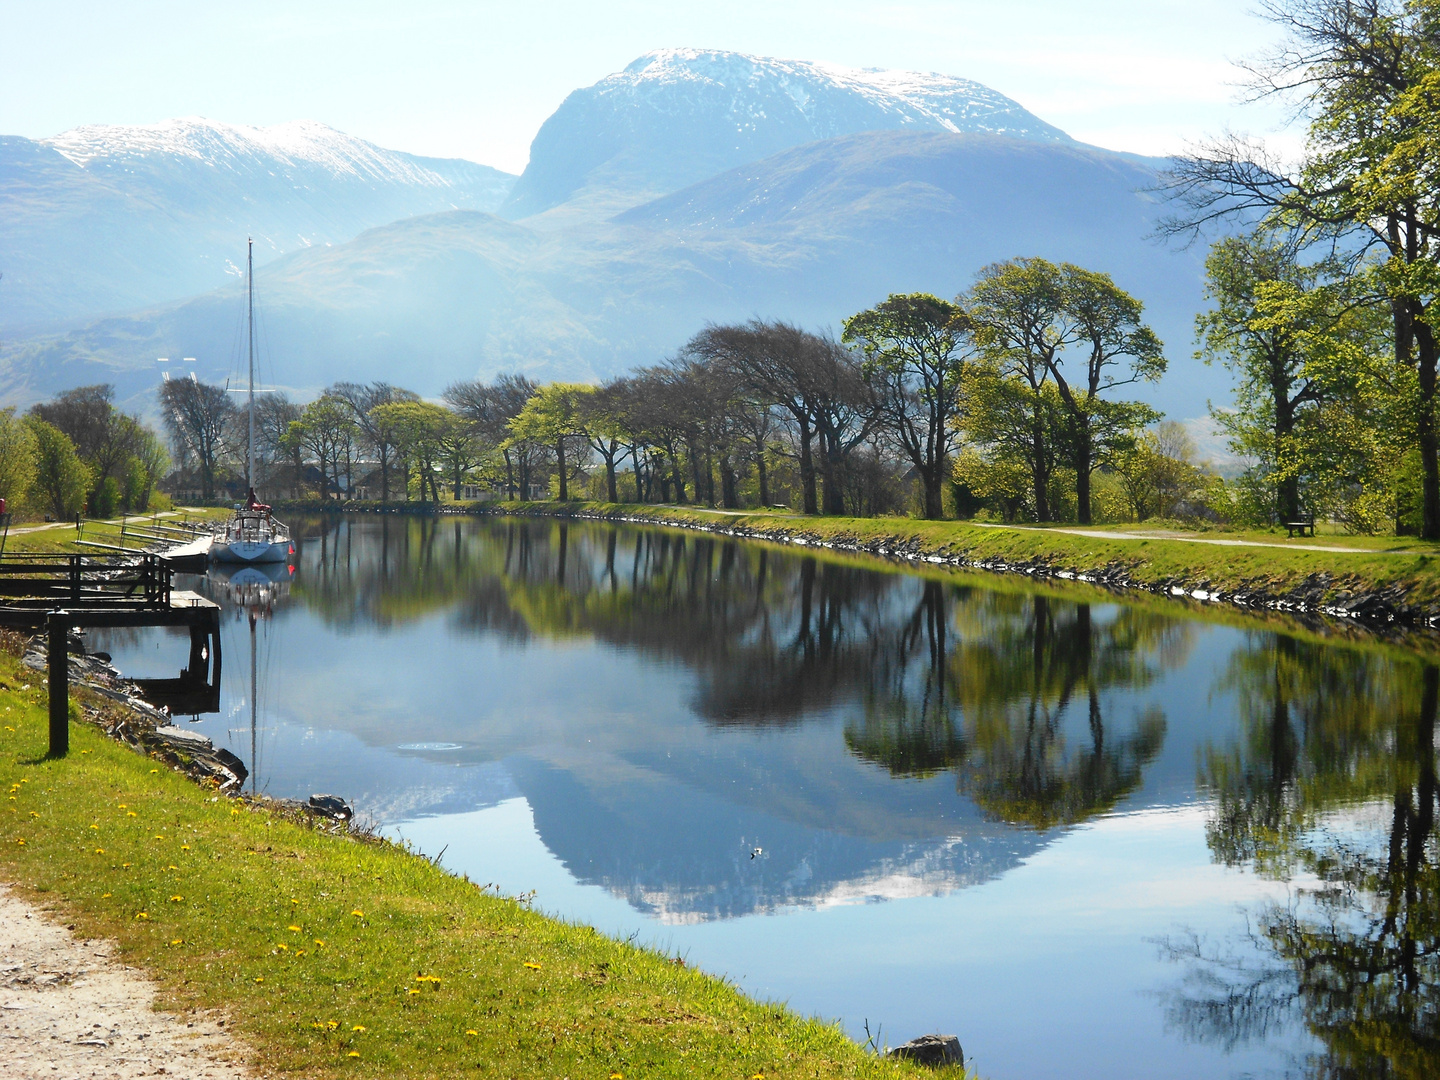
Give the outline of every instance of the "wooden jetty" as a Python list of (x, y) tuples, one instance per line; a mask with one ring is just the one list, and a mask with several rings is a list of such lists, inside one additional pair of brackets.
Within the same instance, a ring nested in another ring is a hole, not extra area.
[(204, 554), (191, 551), (159, 553), (51, 554), (10, 554), (0, 561), (0, 627), (48, 631), (50, 756), (64, 756), (68, 751), (69, 634), (76, 628), (149, 627), (186, 627), (190, 637), (189, 663), (176, 680), (142, 680), (151, 703), (178, 707), (185, 712), (218, 709), (220, 678), (220, 607), (200, 594), (171, 587), (174, 572), (197, 572), (204, 572)]

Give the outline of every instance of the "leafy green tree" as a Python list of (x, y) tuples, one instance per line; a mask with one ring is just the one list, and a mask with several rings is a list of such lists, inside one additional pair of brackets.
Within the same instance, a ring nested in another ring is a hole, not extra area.
[(1257, 91), (1295, 94), (1308, 121), (1306, 152), (1297, 169), (1288, 172), (1260, 145), (1232, 136), (1175, 165), (1170, 184), (1180, 210), (1163, 228), (1172, 235), (1192, 238), (1209, 224), (1238, 215), (1262, 218), (1267, 225), (1288, 232), (1296, 246), (1341, 240), (1340, 249), (1361, 253), (1350, 262), (1350, 271), (1369, 280), (1386, 302), (1395, 362), (1414, 377), (1404, 381), (1414, 396), (1401, 414), (1408, 416), (1422, 471), (1422, 537), (1440, 540), (1440, 432), (1437, 428), (1437, 363), (1440, 353), (1435, 304), (1440, 294), (1440, 188), (1436, 173), (1440, 136), (1440, 18), (1434, 0), (1279, 0), (1264, 10), (1287, 33), (1285, 44), (1253, 68)]
[(5, 499), (9, 510), (17, 510), (30, 493), (35, 480), (37, 447), (34, 434), (30, 425), (16, 417), (14, 407), (0, 409), (0, 497)]
[(453, 414), (442, 406), (420, 401), (401, 401), (376, 406), (372, 411), (376, 423), (384, 428), (402, 456), (417, 472), (420, 500), (426, 501), (428, 492), (438, 504), (440, 498), (436, 475), (441, 453), (441, 441), (444, 431), (453, 421)]
[[(1093, 471), (1133, 443), (1133, 432), (1160, 417), (1143, 403), (1111, 401), (1101, 396), (1121, 386), (1159, 378), (1166, 366), (1160, 341), (1141, 320), (1142, 305), (1116, 286), (1108, 275), (1036, 258), (1022, 258), (994, 265), (983, 270), (965, 302), (983, 354), (1001, 375), (1016, 385), (1008, 403), (1029, 399), (1029, 449), (1026, 455), (1034, 469), (1035, 501), (1038, 520), (1052, 519), (1047, 464), (1060, 446), (1074, 471), (1079, 519), (1083, 525), (1091, 522), (1090, 488)], [(1058, 424), (1046, 416), (1044, 387), (1053, 381), (1061, 420)]]
[(922, 480), (924, 517), (932, 519), (943, 517), (942, 486), (950, 471), (949, 458), (960, 429), (956, 423), (966, 363), (972, 352), (970, 318), (960, 306), (925, 293), (892, 294), (883, 303), (844, 320), (842, 341), (858, 346), (865, 357), (864, 374), (876, 387), (885, 425), (901, 446)]
[(326, 394), (304, 407), (299, 418), (297, 432), (301, 446), (314, 455), (319, 469), (326, 482), (321, 491), (322, 497), (327, 497), (330, 489), (338, 494), (341, 489), (340, 476), (340, 463), (348, 454), (358, 429), (349, 403), (341, 398)]
[(483, 439), (481, 426), (451, 411), (447, 423), (440, 428), (437, 437), (438, 460), (452, 480), (453, 498), (459, 502), (461, 495), (461, 487), (465, 476), (484, 461), (492, 447)]
[(590, 385), (558, 382), (541, 386), (509, 425), (513, 440), (528, 440), (551, 445), (556, 453), (560, 501), (568, 501), (568, 470), (566, 458), (567, 440), (584, 436), (582, 401), (596, 392)]
[(1302, 263), (1285, 239), (1265, 230), (1217, 242), (1207, 260), (1207, 295), (1214, 307), (1197, 317), (1198, 356), (1208, 363), (1221, 362), (1237, 379), (1233, 408), (1210, 408), (1236, 454), (1255, 462), (1249, 473), (1266, 491), (1270, 519), (1294, 522), (1306, 507), (1312, 512), (1331, 501), (1327, 490), (1357, 474), (1360, 456), (1353, 451), (1359, 432), (1343, 420), (1348, 414), (1363, 424), (1367, 394), (1384, 390), (1383, 342), (1354, 282), (1333, 260)]
[(25, 422), (33, 438), (35, 447), (35, 467), (30, 496), (36, 504), (46, 507), (53, 516), (61, 520), (73, 518), (83, 510), (92, 475), (80, 458), (72, 441), (57, 427), (31, 415)]

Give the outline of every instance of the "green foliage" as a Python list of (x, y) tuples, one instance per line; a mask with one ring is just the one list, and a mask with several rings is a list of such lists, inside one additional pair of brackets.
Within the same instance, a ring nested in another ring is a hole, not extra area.
[(9, 881), (63, 913), (82, 935), (114, 939), (127, 959), (157, 980), (165, 1008), (222, 1010), (264, 1074), (301, 1070), (308, 1076), (608, 1076), (614, 1073), (660, 1077), (784, 1075), (788, 1070), (820, 1077), (917, 1076), (922, 1070), (869, 1056), (834, 1025), (799, 1017), (781, 1006), (749, 1000), (724, 982), (666, 956), (543, 916), (519, 901), (494, 895), (393, 844), (327, 833), (271, 804), (222, 799), (84, 724), (73, 725), (69, 757), (45, 761), (45, 696), (11, 658), (0, 657), (6, 725), (0, 732), (0, 780), (12, 797), (0, 860)]
[(64, 520), (75, 517), (83, 509), (91, 480), (90, 471), (81, 460), (73, 443), (66, 435), (53, 425), (31, 415), (25, 421), (35, 443), (35, 470), (30, 493), (33, 503), (44, 508), (57, 519)]
[(8, 508), (12, 511), (19, 509), (32, 492), (37, 466), (37, 447), (32, 427), (17, 418), (13, 407), (0, 410), (0, 498), (6, 499)]

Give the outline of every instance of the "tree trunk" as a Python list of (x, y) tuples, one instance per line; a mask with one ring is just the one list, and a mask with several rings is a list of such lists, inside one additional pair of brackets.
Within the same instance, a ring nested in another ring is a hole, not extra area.
[(382, 477), (382, 503), (388, 502), (389, 494), (389, 459), (388, 448), (382, 441), (379, 445), (380, 464)]
[(607, 491), (609, 501), (613, 504), (618, 502), (617, 484), (615, 460), (615, 455), (613, 451), (606, 459)]
[(823, 432), (821, 438), (822, 467), (824, 474), (824, 511), (826, 515), (843, 516), (845, 511), (843, 492), (838, 476), (838, 451), (833, 433)]
[(507, 501), (513, 501), (517, 498), (512, 458), (509, 448), (502, 450), (502, 456), (505, 464), (506, 474), (506, 479)]
[(735, 473), (729, 454), (725, 453), (720, 456), (720, 470), (723, 507), (727, 509), (738, 509), (738, 496)]
[(800, 460), (799, 464), (803, 493), (803, 514), (818, 514), (818, 507), (816, 491), (816, 481), (811, 449), (812, 433), (807, 423), (802, 421), (800, 428)]
[(943, 519), (943, 483), (942, 470), (936, 466), (921, 471), (924, 496), (924, 515), (926, 519), (935, 520)]
[(566, 471), (564, 437), (557, 439), (556, 447), (557, 451), (558, 477), (558, 492), (559, 500), (563, 502), (568, 500), (567, 469)]
[(756, 462), (759, 500), (762, 507), (769, 507), (771, 503), (768, 482), (768, 475), (764, 458), (763, 448), (756, 456)]
[(1423, 511), (1421, 535), (1424, 540), (1440, 540), (1440, 447), (1437, 443), (1436, 415), (1437, 363), (1437, 342), (1429, 326), (1417, 321), (1415, 328), (1418, 376), (1420, 395), (1418, 425), (1418, 438), (1423, 474)]
[(675, 503), (682, 505), (686, 504), (687, 500), (685, 484), (680, 463), (677, 457), (671, 457), (672, 465), (673, 479), (676, 489)]
[(1077, 498), (1077, 514), (1080, 525), (1092, 525), (1091, 488), (1092, 458), (1093, 454), (1088, 414), (1076, 418), (1074, 465), (1076, 472)]

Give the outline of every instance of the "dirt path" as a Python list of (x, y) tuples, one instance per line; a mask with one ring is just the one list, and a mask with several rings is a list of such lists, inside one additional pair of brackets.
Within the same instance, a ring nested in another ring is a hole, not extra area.
[(80, 941), (33, 906), (17, 897), (0, 881), (0, 1076), (10, 1080), (66, 1080), (70, 1078), (135, 1078), (161, 1075), (189, 1080), (250, 1080), (255, 1075), (243, 1066), (244, 1048), (226, 1033), (222, 1022), (213, 1017), (184, 1017), (153, 1010), (154, 986), (144, 975), (115, 961), (110, 942)]
[(985, 528), (1065, 534), (1086, 537), (1128, 540), (1173, 540), (1178, 542), (1224, 546), (1275, 548), (1292, 551), (1296, 550), (1381, 555), (1391, 554), (1410, 555), (1417, 552), (1405, 550), (1400, 551), (1303, 543), (1287, 543), (1234, 539), (1187, 536), (1169, 533), (1143, 533), (1086, 529), (1008, 525), (993, 523), (977, 522), (972, 524)]

